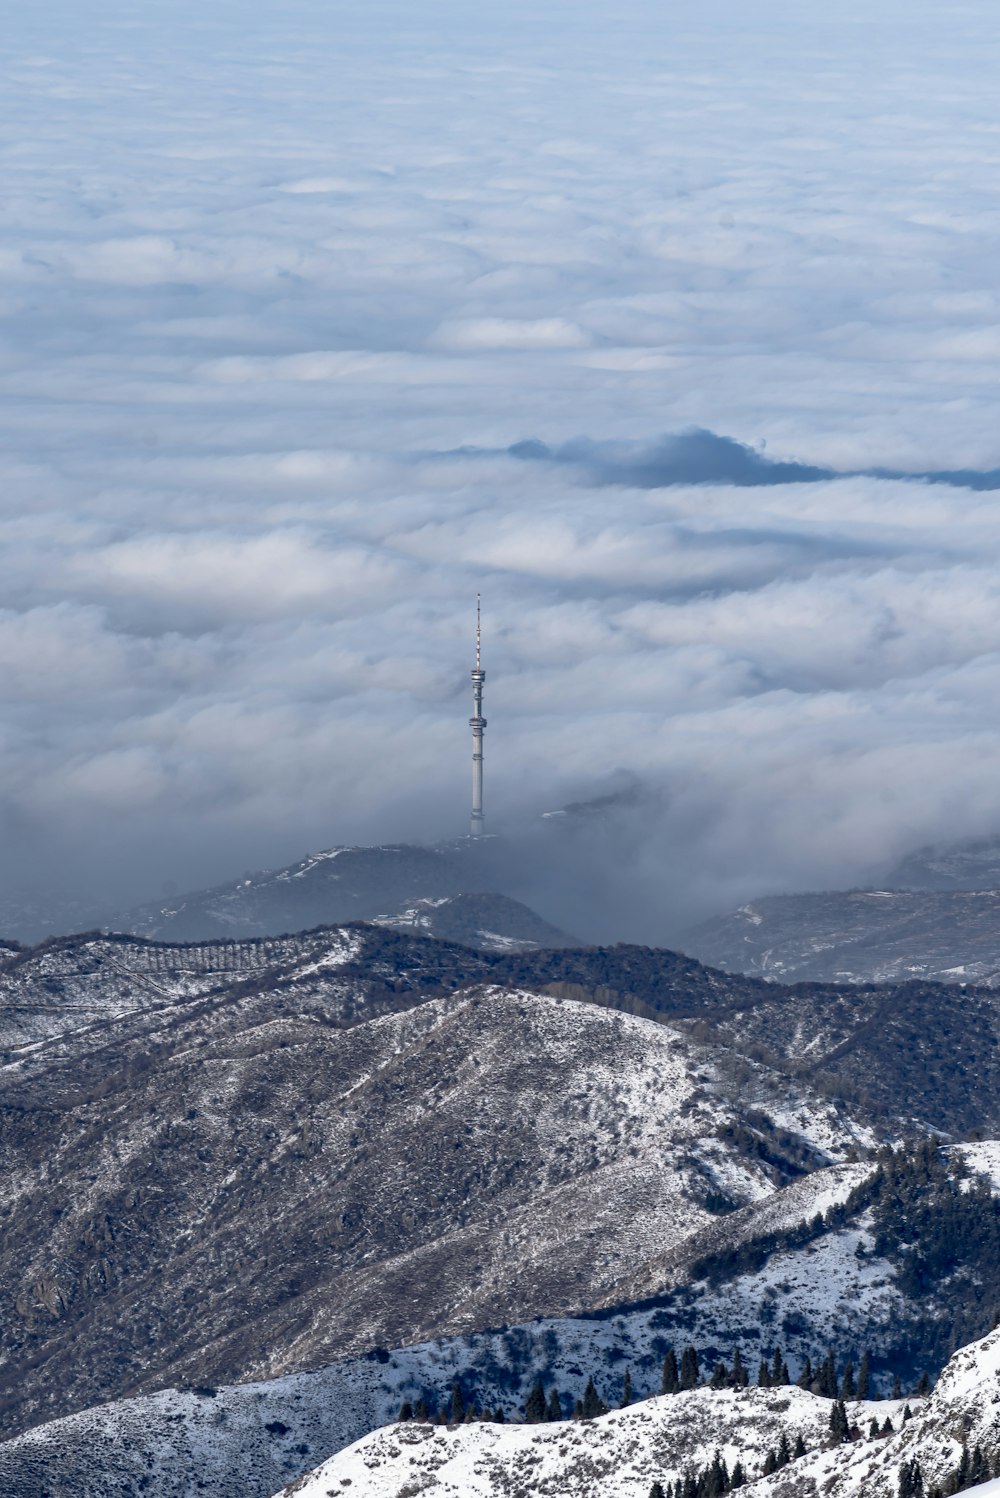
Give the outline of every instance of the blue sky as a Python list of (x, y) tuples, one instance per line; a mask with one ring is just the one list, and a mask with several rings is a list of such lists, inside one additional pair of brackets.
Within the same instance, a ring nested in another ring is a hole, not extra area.
[[(208, 882), (333, 842), (460, 833), (466, 813), (469, 622), (481, 588), (487, 629), (488, 799), (494, 827), (634, 771), (660, 798), (638, 866), (701, 910), (767, 889), (863, 882), (917, 842), (1000, 827), (998, 513), (993, 494), (862, 473), (1000, 468), (996, 370), (1000, 350), (998, 33), (986, 5), (846, 4), (830, 19), (805, 2), (514, 6), (261, 3), (22, 6), (0, 37), (0, 681), (0, 830), (8, 884), (53, 872), (122, 895)], [(651, 445), (696, 426), (765, 454), (834, 470), (829, 482), (740, 487), (714, 482), (635, 488), (576, 465), (529, 462), (506, 451), (523, 440)]]

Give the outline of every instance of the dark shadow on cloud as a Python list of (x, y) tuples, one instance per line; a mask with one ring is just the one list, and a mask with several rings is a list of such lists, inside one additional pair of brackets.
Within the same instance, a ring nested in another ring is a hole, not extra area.
[(709, 483), (744, 487), (824, 481), (837, 477), (835, 470), (792, 462), (770, 460), (758, 451), (735, 440), (700, 428), (677, 434), (665, 436), (649, 444), (622, 442), (598, 442), (583, 437), (553, 448), (535, 439), (517, 443), (508, 449), (510, 455), (519, 459), (573, 467), (594, 484), (650, 488)]
[(895, 481), (918, 481), (982, 491), (1000, 490), (1000, 469), (982, 471), (967, 469), (910, 472), (886, 468), (843, 470), (769, 458), (762, 452), (731, 438), (700, 428), (658, 438), (654, 442), (600, 441), (580, 437), (555, 447), (535, 438), (518, 442), (505, 449), (508, 455), (523, 461), (570, 468), (585, 482), (598, 485), (650, 488), (705, 484), (756, 487), (795, 483), (827, 482), (839, 478), (863, 476)]

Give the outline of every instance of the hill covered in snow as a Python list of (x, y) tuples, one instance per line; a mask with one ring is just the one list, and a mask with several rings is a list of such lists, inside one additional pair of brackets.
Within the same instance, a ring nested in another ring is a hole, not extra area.
[[(903, 1466), (919, 1469), (922, 1492), (956, 1490), (952, 1482), (964, 1462), (990, 1474), (1000, 1458), (1000, 1416), (996, 1397), (1000, 1372), (1000, 1332), (955, 1354), (929, 1398), (885, 1401), (845, 1400), (846, 1432), (831, 1432), (831, 1401), (797, 1388), (698, 1389), (648, 1400), (592, 1419), (517, 1426), (480, 1422), (443, 1427), (413, 1420), (376, 1431), (282, 1491), (285, 1498), (328, 1498), (329, 1493), (358, 1492), (369, 1498), (392, 1498), (431, 1489), (442, 1498), (530, 1498), (549, 1492), (572, 1498), (647, 1498), (653, 1483), (669, 1484), (720, 1463), (730, 1475), (739, 1464), (747, 1479), (746, 1492), (762, 1498), (897, 1498)], [(789, 1459), (768, 1476), (768, 1462), (785, 1440)]]
[(763, 976), (781, 982), (899, 982), (916, 979), (995, 986), (1000, 983), (1000, 888), (915, 890), (889, 889), (769, 896), (752, 902), (727, 915), (705, 922), (685, 934), (681, 944), (697, 958), (724, 970)]
[[(638, 1389), (654, 1389), (664, 1348), (693, 1343), (708, 1362), (741, 1347), (748, 1362), (779, 1344), (794, 1368), (834, 1338), (842, 1355), (871, 1346), (880, 1379), (940, 1367), (956, 1325), (975, 1336), (990, 1313), (983, 1260), (917, 1262), (882, 1214), (871, 1150), (882, 1139), (937, 1127), (957, 1138), (994, 1120), (997, 1010), (992, 992), (932, 985), (787, 988), (709, 970), (676, 954), (631, 947), (492, 953), (379, 927), (347, 926), (290, 937), (178, 945), (96, 935), (11, 953), (0, 968), (0, 1145), (7, 1183), (0, 1251), (3, 1422), (10, 1435), (111, 1400), (142, 1410), (127, 1444), (140, 1463), (157, 1443), (146, 1397), (171, 1384), (220, 1391), (171, 1409), (173, 1436), (187, 1440), (189, 1420), (239, 1430), (237, 1381), (279, 1380), (317, 1367), (338, 1419), (302, 1430), (281, 1393), (268, 1393), (269, 1422), (294, 1431), (316, 1459), (392, 1415), (404, 1394), (432, 1396), (457, 1375), (477, 1398), (517, 1411), (534, 1376), (558, 1379), (567, 1396), (597, 1373), (610, 1393), (630, 1366)], [(933, 1248), (936, 1222), (955, 1228), (970, 1252), (995, 1214), (990, 1192), (927, 1168), (915, 1184), (895, 1175)], [(60, 1428), (56, 1451), (80, 1491), (79, 1466), (105, 1425)], [(966, 1146), (970, 1166), (996, 1175), (995, 1151)], [(259, 1482), (285, 1481), (287, 1442)], [(20, 1452), (55, 1439), (50, 1422)]]

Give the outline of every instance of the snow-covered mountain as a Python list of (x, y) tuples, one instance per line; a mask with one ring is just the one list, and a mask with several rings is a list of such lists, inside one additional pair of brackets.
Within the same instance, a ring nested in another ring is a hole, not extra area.
[(914, 851), (900, 860), (885, 877), (890, 888), (918, 890), (980, 890), (1000, 889), (1000, 836), (993, 836), (941, 844), (928, 845)]
[[(793, 989), (711, 971), (675, 954), (631, 947), (492, 954), (381, 927), (347, 926), (280, 938), (176, 945), (98, 935), (13, 953), (0, 968), (0, 1152), (8, 1191), (0, 1205), (0, 1327), (4, 1420), (9, 1431), (178, 1383), (212, 1388), (330, 1365), (337, 1411), (384, 1422), (405, 1383), (432, 1391), (455, 1376), (514, 1411), (539, 1371), (576, 1390), (593, 1370), (612, 1388), (627, 1363), (642, 1389), (652, 1388), (664, 1346), (694, 1341), (705, 1358), (782, 1345), (790, 1363), (821, 1352), (830, 1337), (872, 1347), (883, 1376), (941, 1366), (951, 1330), (989, 1314), (984, 1262), (914, 1267), (865, 1185), (881, 1167), (865, 1157), (873, 1144), (916, 1127), (960, 1135), (997, 1119), (999, 1015), (993, 992), (931, 985)], [(993, 1206), (940, 1174), (926, 1177), (928, 1243), (938, 1217), (956, 1238), (955, 1202), (967, 1204), (958, 1240), (979, 1243)], [(344, 1369), (371, 1368), (364, 1408), (345, 1394)], [(239, 1424), (223, 1391), (210, 1406), (219, 1427)], [(995, 1154), (983, 1143), (970, 1164), (994, 1173)], [(261, 1483), (280, 1484), (288, 1468), (263, 1465)], [(315, 1434), (299, 1438), (316, 1458), (330, 1453)], [(916, 1272), (930, 1274), (931, 1291), (906, 1288)], [(323, 1441), (361, 1435), (341, 1422)], [(139, 1436), (128, 1438), (138, 1461), (150, 1455)]]
[(495, 891), (508, 888), (523, 857), (516, 848), (496, 838), (462, 839), (428, 846), (408, 844), (330, 848), (306, 857), (291, 866), (247, 875), (212, 889), (188, 893), (103, 917), (101, 926), (167, 941), (201, 941), (230, 937), (276, 935), (318, 925), (363, 920), (379, 920), (488, 949), (501, 949), (505, 941), (513, 947), (574, 945), (574, 941), (519, 901)]
[[(1000, 1453), (1000, 1416), (996, 1397), (1000, 1372), (1000, 1331), (956, 1354), (929, 1398), (882, 1401), (845, 1400), (847, 1439), (831, 1435), (831, 1401), (796, 1388), (698, 1389), (651, 1399), (593, 1419), (513, 1426), (488, 1422), (441, 1426), (412, 1420), (376, 1431), (282, 1491), (285, 1498), (328, 1498), (329, 1493), (358, 1492), (369, 1498), (392, 1498), (431, 1489), (442, 1498), (530, 1498), (547, 1491), (574, 1498), (647, 1498), (653, 1482), (668, 1483), (708, 1468), (719, 1457), (730, 1474), (739, 1462), (749, 1480), (745, 1491), (760, 1498), (897, 1498), (901, 1468), (917, 1463), (924, 1492), (937, 1485), (947, 1492), (963, 1458), (993, 1471)], [(767, 1476), (767, 1459), (785, 1438), (792, 1453), (804, 1445), (805, 1452)], [(988, 1498), (992, 1483), (973, 1490)], [(891, 1434), (880, 1433), (888, 1420)]]
[(772, 896), (756, 900), (729, 914), (704, 923), (684, 934), (683, 947), (701, 960), (727, 971), (759, 975), (782, 982), (899, 982), (915, 979), (1000, 986), (1000, 887), (986, 889), (921, 891), (889, 889)]

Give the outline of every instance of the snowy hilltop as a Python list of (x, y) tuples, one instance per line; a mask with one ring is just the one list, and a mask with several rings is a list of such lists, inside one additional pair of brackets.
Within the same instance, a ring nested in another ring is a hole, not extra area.
[(392, 1498), (432, 1490), (436, 1498), (534, 1498), (545, 1493), (563, 1498), (647, 1498), (656, 1483), (666, 1493), (702, 1476), (702, 1492), (730, 1492), (732, 1480), (758, 1498), (891, 1498), (965, 1490), (994, 1475), (1000, 1452), (1000, 1335), (1000, 1330), (953, 1356), (930, 1397), (880, 1401), (831, 1401), (795, 1387), (727, 1389), (699, 1388), (651, 1399), (589, 1419), (512, 1426), (484, 1421), (443, 1426), (411, 1419), (376, 1431), (283, 1490), (282, 1498), (325, 1498), (347, 1492), (363, 1498)]

